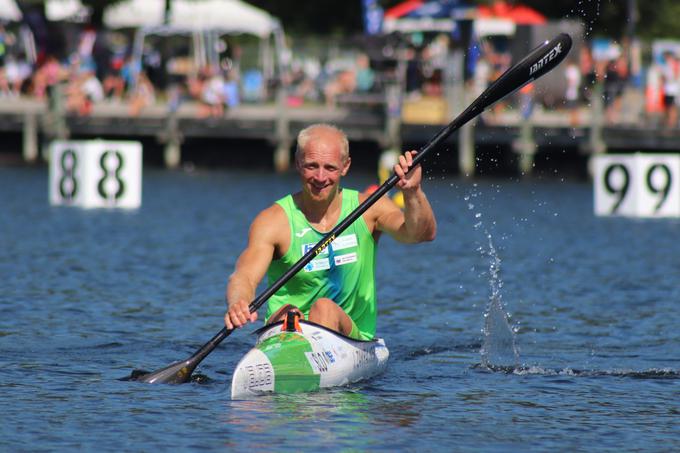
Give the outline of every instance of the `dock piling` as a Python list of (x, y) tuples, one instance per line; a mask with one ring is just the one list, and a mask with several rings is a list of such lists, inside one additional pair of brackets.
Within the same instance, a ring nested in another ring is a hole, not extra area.
[(514, 151), (519, 154), (518, 165), (521, 176), (526, 176), (530, 174), (534, 165), (535, 155), (537, 149), (537, 145), (533, 136), (534, 127), (530, 116), (521, 123), (518, 139), (513, 144)]
[(275, 129), (276, 137), (276, 147), (274, 153), (274, 168), (279, 173), (287, 172), (290, 167), (290, 152), (291, 144), (290, 121), (287, 110), (287, 90), (285, 86), (280, 86), (277, 90), (276, 95), (277, 113)]
[(182, 138), (179, 130), (176, 112), (170, 112), (168, 115), (165, 130), (161, 136), (161, 140), (164, 144), (164, 162), (167, 168), (173, 169), (178, 168), (181, 162), (181, 148)]
[(38, 139), (38, 123), (37, 114), (28, 111), (24, 116), (23, 127), (23, 144), (22, 148), (24, 160), (28, 162), (35, 162), (37, 159), (39, 154)]

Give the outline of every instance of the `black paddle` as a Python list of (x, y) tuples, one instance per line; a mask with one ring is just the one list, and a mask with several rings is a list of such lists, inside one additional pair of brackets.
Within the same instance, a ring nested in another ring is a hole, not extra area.
[[(546, 42), (532, 51), (522, 60), (510, 68), (488, 87), (469, 107), (431, 139), (426, 145), (422, 147), (414, 158), (411, 168), (417, 166), (427, 155), (453, 132), (480, 114), (483, 110), (530, 82), (552, 70), (565, 58), (573, 43), (569, 35), (561, 34), (550, 41)], [(327, 246), (342, 232), (357, 219), (381, 197), (395, 186), (400, 178), (394, 173), (384, 183), (351, 213), (328, 233), (294, 265), (275, 282), (248, 305), (251, 313), (257, 311), (265, 302)], [(174, 363), (162, 369), (149, 373), (135, 373), (128, 379), (149, 383), (183, 383), (189, 381), (193, 371), (201, 361), (232, 333), (233, 329), (229, 330), (225, 327), (188, 359)]]

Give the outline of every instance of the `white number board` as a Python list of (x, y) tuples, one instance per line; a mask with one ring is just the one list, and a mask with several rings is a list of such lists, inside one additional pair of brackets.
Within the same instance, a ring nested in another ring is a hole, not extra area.
[(138, 208), (141, 204), (142, 162), (142, 147), (140, 142), (91, 140), (92, 141), (54, 141), (50, 147), (49, 184), (49, 202), (54, 205), (67, 205), (88, 208), (108, 207), (127, 208)]
[(636, 217), (680, 217), (680, 154), (649, 154), (637, 153), (621, 155), (610, 154), (594, 156), (594, 211), (596, 215), (603, 216), (614, 215)]

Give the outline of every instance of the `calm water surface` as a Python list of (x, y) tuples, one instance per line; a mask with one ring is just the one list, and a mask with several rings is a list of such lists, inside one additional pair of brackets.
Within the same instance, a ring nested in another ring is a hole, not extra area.
[[(434, 177), (425, 186), (439, 220), (439, 236), (434, 243), (406, 247), (384, 237), (379, 254), (379, 332), (392, 352), (388, 372), (367, 384), (310, 394), (269, 396), (247, 401), (232, 401), (228, 392), (232, 368), (253, 342), (252, 329), (236, 332), (205, 360), (199, 369), (209, 383), (154, 386), (117, 380), (136, 368), (155, 369), (190, 355), (221, 328), (224, 284), (245, 241), (249, 222), (256, 213), (297, 185), (296, 177), (237, 171), (197, 171), (189, 173), (145, 169), (142, 208), (132, 212), (49, 207), (47, 200), (47, 171), (43, 168), (0, 168), (0, 399), (3, 404), (0, 450), (241, 450), (426, 451), (679, 450), (680, 441), (680, 222), (676, 220), (642, 220), (594, 218), (590, 183), (565, 181), (468, 181)], [(348, 179), (349, 186), (366, 187), (372, 176), (358, 174)]]

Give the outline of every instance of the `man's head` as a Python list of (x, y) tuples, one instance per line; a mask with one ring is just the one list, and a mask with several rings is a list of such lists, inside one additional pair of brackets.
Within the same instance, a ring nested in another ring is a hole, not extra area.
[(347, 174), (350, 166), (349, 147), (348, 140), (344, 132), (333, 126), (326, 124), (316, 124), (306, 128), (299, 133), (297, 142), (296, 159), (296, 168), (300, 174), (304, 192), (313, 199), (318, 201), (331, 199), (338, 192), (340, 179)]
[(342, 130), (332, 125), (323, 123), (319, 123), (307, 127), (298, 133), (297, 146), (295, 156), (297, 164), (300, 159), (304, 155), (307, 148), (314, 142), (327, 140), (332, 141), (336, 140), (340, 147), (342, 160), (346, 163), (349, 159), (349, 145), (347, 136)]

